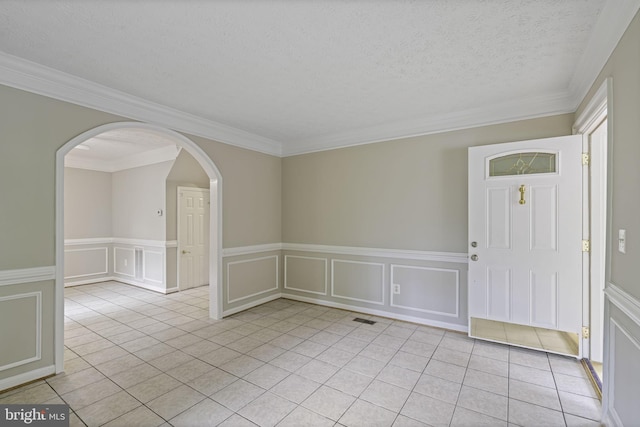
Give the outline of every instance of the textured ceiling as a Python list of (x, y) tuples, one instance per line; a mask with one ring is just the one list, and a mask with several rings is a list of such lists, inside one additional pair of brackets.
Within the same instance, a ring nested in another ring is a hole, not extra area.
[[(509, 0), (353, 1), (136, 1), (4, 0), (0, 2), (0, 51), (166, 106), (279, 142), (288, 153), (320, 147), (324, 141), (369, 142), (375, 134), (388, 138), (420, 133), (420, 125), (442, 117), (569, 97), (569, 89), (606, 0), (548, 0), (526, 1)], [(535, 110), (537, 115), (557, 113), (557, 106)]]

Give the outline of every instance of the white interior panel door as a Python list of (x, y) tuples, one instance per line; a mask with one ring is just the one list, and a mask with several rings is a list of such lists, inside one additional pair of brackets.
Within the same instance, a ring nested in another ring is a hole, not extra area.
[(469, 317), (493, 320), (579, 333), (582, 325), (582, 186), (581, 156), (582, 146), (580, 136), (561, 137), (469, 148), (469, 235), (471, 260), (469, 264)]
[(178, 192), (178, 246), (179, 268), (179, 289), (183, 290), (209, 283), (209, 271), (208, 254), (209, 244), (208, 240), (209, 232), (209, 189), (179, 187)]

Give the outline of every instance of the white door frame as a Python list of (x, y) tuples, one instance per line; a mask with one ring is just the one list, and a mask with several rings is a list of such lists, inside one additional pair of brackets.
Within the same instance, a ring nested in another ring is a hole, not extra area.
[(55, 294), (54, 356), (56, 373), (63, 372), (64, 354), (64, 158), (73, 148), (91, 138), (108, 131), (127, 128), (146, 129), (164, 134), (171, 137), (197, 160), (210, 179), (210, 200), (215, 202), (215, 210), (210, 210), (209, 251), (209, 272), (210, 282), (209, 305), (209, 316), (214, 319), (220, 319), (222, 315), (222, 184), (222, 175), (210, 156), (197, 144), (182, 134), (160, 126), (141, 122), (126, 121), (106, 124), (96, 127), (77, 136), (69, 141), (57, 150), (56, 157), (56, 178), (55, 211), (56, 215), (55, 242), (56, 267)]
[[(583, 211), (585, 239), (593, 240), (592, 236), (597, 235), (604, 246), (597, 249), (604, 251), (604, 259), (591, 260), (587, 256), (587, 265), (584, 269), (585, 273), (583, 281), (583, 325), (591, 327), (591, 275), (594, 270), (604, 272), (605, 287), (611, 274), (609, 268), (612, 248), (610, 244), (611, 228), (610, 214), (612, 187), (610, 178), (612, 157), (610, 154), (612, 138), (612, 123), (611, 119), (612, 109), (612, 78), (608, 77), (602, 84), (593, 96), (588, 104), (577, 118), (573, 126), (573, 134), (582, 134), (584, 151), (589, 150), (589, 139), (591, 134), (601, 123), (606, 117), (608, 121), (606, 148), (606, 163), (597, 161), (601, 160), (601, 156), (592, 156), (594, 160), (590, 165), (590, 169), (597, 169), (606, 189), (606, 198), (594, 201), (607, 220), (603, 225), (597, 221), (592, 221), (591, 209), (593, 205), (587, 197), (583, 203)], [(604, 343), (608, 327), (607, 319), (605, 317), (600, 337), (603, 337), (603, 361), (608, 360), (608, 350)], [(591, 359), (591, 338), (583, 338), (582, 346), (586, 354)], [(585, 193), (589, 193), (590, 189), (586, 187)], [(591, 265), (596, 261), (599, 265)]]
[[(180, 287), (181, 275), (181, 252), (182, 248), (180, 243), (181, 229), (181, 206), (180, 191), (198, 191), (206, 192), (210, 190), (206, 188), (196, 187), (177, 186), (176, 205), (176, 236), (178, 244), (177, 249), (177, 276), (176, 285), (179, 290), (183, 290)], [(209, 206), (208, 210), (209, 214), (209, 218), (211, 216), (210, 201), (209, 199)]]

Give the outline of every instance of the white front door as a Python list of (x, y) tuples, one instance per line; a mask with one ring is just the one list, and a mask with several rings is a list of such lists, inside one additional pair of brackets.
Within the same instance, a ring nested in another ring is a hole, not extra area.
[(576, 333), (580, 333), (582, 324), (582, 193), (581, 136), (561, 137), (476, 147), (469, 149), (469, 288), (469, 318), (486, 319)]
[(209, 229), (209, 189), (178, 187), (178, 257), (179, 261), (178, 284), (179, 289), (183, 290), (209, 283), (208, 243)]

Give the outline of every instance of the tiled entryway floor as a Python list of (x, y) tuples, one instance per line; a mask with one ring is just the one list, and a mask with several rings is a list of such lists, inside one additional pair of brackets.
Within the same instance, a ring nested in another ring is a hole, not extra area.
[[(283, 299), (279, 299), (219, 321), (208, 320), (208, 287), (199, 288), (165, 296), (114, 282), (66, 288), (65, 373), (0, 395), (0, 403), (68, 403), (72, 411), (72, 425), (106, 426), (297, 426), (482, 426), (530, 425), (535, 426), (597, 426), (601, 407), (580, 363), (574, 359), (474, 340), (459, 333)], [(353, 322), (355, 316), (376, 320), (374, 326)]]

